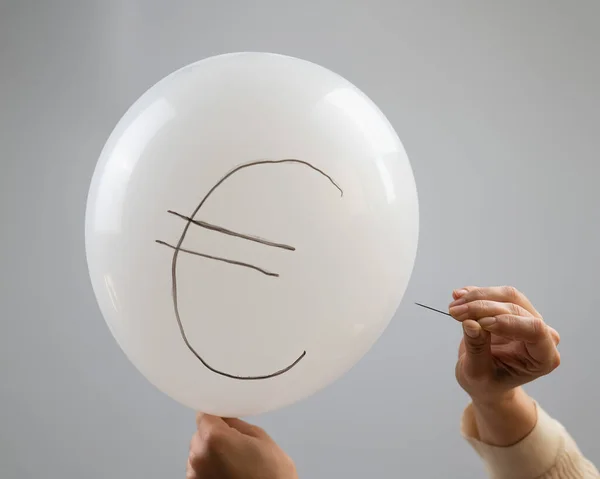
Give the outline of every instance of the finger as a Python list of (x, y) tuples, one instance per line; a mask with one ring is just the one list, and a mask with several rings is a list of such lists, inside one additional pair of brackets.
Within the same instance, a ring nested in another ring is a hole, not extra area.
[(457, 291), (453, 295), (454, 301), (451, 305), (460, 304), (475, 300), (483, 299), (517, 304), (528, 311), (532, 315), (542, 317), (525, 295), (515, 288), (511, 286), (483, 287), (468, 286)]
[(557, 354), (556, 343), (549, 328), (542, 319), (537, 317), (510, 315), (507, 314), (494, 317), (489, 317), (483, 318), (478, 321), (479, 325), (484, 329), (497, 335), (512, 339), (523, 341), (527, 343), (527, 348), (533, 358), (539, 361), (552, 361)]
[(190, 455), (193, 453), (197, 453), (202, 451), (204, 447), (202, 439), (197, 430), (192, 437), (189, 448), (190, 454)]
[(458, 354), (458, 358), (460, 359), (466, 351), (464, 338), (463, 338), (459, 346)]
[[(542, 317), (525, 295), (515, 288), (511, 286), (483, 287), (469, 286), (453, 292), (454, 301), (451, 306), (462, 304), (476, 300), (487, 300), (517, 304), (526, 310), (531, 314), (535, 316)], [(458, 294), (459, 291), (464, 291), (464, 293)]]
[(190, 444), (188, 459), (188, 470), (194, 471), (199, 468), (200, 468), (202, 464), (206, 457), (207, 447), (206, 441), (202, 438), (199, 432), (196, 432), (192, 437)]
[(231, 449), (236, 447), (236, 443), (239, 439), (240, 433), (228, 426), (222, 418), (206, 414), (198, 415), (197, 431), (190, 445), (190, 453), (189, 460), (196, 470), (206, 467), (207, 460), (210, 464), (210, 458), (220, 454), (227, 454)]
[(224, 418), (223, 421), (230, 427), (236, 430), (245, 435), (257, 438), (264, 439), (269, 438), (268, 434), (261, 428), (255, 425), (253, 425), (242, 420), (237, 418)]
[(466, 374), (474, 378), (487, 375), (493, 368), (493, 357), (491, 351), (491, 337), (490, 333), (486, 331), (475, 321), (471, 320), (467, 320), (462, 323), (463, 329), (463, 340), (464, 354), (462, 357)]
[(456, 300), (468, 293), (469, 291), (478, 288), (474, 286), (469, 286), (471, 287), (467, 287), (459, 289), (453, 290), (452, 295), (453, 299)]
[(560, 336), (558, 332), (553, 328), (552, 327), (548, 327), (549, 330), (553, 340), (554, 340), (555, 345), (558, 345), (560, 342)]
[[(512, 340), (497, 335), (495, 334), (491, 334), (491, 343), (492, 347), (500, 345), (504, 345), (510, 342)], [(459, 359), (465, 352), (465, 343), (464, 339), (462, 339), (459, 346), (458, 355)]]
[(198, 413), (196, 418), (197, 424), (197, 429), (201, 436), (201, 437), (205, 437), (214, 436), (217, 432), (221, 432), (225, 431), (229, 428), (227, 424), (221, 418), (214, 416), (202, 413)]
[(482, 318), (505, 314), (509, 314), (521, 316), (530, 316), (529, 312), (517, 304), (485, 300), (473, 300), (473, 301), (450, 307), (449, 312), (451, 316), (460, 321), (468, 319), (477, 320)]
[(185, 478), (188, 479), (198, 479), (198, 476), (190, 460), (188, 460), (186, 468), (186, 474)]
[(521, 316), (509, 314), (505, 314), (492, 317), (485, 317), (478, 320), (479, 325), (488, 331), (503, 337), (529, 342), (536, 342), (550, 338), (549, 327), (539, 318), (528, 316)]
[(201, 423), (203, 416), (204, 418), (204, 413), (200, 412), (197, 412), (196, 415), (196, 424), (198, 428), (200, 424)]

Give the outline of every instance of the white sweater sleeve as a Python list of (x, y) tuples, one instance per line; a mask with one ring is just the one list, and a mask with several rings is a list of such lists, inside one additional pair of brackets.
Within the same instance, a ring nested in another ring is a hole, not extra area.
[(491, 446), (480, 441), (471, 404), (464, 412), (461, 424), (461, 433), (483, 460), (490, 478), (497, 479), (596, 479), (600, 478), (600, 474), (594, 465), (584, 457), (571, 437), (562, 425), (552, 418), (538, 406), (538, 419), (535, 427), (527, 436), (514, 446), (504, 447)]

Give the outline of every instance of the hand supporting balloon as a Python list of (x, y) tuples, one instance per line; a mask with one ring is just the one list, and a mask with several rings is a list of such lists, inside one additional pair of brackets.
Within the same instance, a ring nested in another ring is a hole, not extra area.
[(472, 398), (477, 426), (481, 440), (490, 444), (506, 446), (516, 443), (528, 434), (536, 424), (537, 416), (535, 403), (526, 394), (521, 386), (553, 371), (560, 363), (560, 356), (557, 348), (560, 338), (557, 332), (546, 324), (539, 313), (522, 293), (511, 287), (493, 287), (487, 288), (467, 287), (453, 292), (453, 301), (449, 308), (450, 315), (462, 323), (464, 334), (459, 350), (459, 357), (456, 367), (456, 377), (460, 385)]
[(197, 431), (191, 440), (186, 479), (297, 479), (294, 463), (262, 429), (238, 419), (224, 419), (199, 413), (197, 417)]

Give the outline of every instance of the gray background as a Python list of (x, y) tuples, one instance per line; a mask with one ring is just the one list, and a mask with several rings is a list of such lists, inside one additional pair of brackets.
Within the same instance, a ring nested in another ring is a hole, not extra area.
[(451, 289), (467, 284), (513, 284), (524, 291), (562, 336), (563, 366), (529, 388), (538, 400), (568, 427), (588, 457), (600, 464), (597, 406), (600, 402), (597, 300), (600, 234), (599, 193), (594, 190), (600, 171), (597, 142), (600, 104), (600, 1), (304, 1), (264, 1), (0, 0), (0, 306), (0, 477), (5, 478), (183, 478), (189, 438), (194, 430), (194, 415), (147, 384), (117, 347), (99, 313), (87, 278), (82, 227), (87, 189), (101, 147), (124, 110), (150, 85), (176, 68), (213, 54), (240, 50), (273, 51), (308, 59), (333, 69), (360, 87), (383, 109), (399, 133), (412, 161), (420, 194), (421, 240), (415, 271), (399, 313), (377, 345), (347, 376), (307, 401), (257, 419), (295, 459), (303, 478), (364, 477), (483, 478), (482, 464), (458, 435), (459, 415), (468, 400), (455, 383), (453, 369), (461, 330), (453, 321), (411, 305), (414, 300), (445, 308)]

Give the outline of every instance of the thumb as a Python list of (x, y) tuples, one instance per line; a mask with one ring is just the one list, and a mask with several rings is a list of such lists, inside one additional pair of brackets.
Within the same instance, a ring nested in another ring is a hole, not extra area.
[(198, 413), (196, 417), (197, 429), (201, 436), (205, 438), (212, 437), (216, 436), (217, 434), (222, 435), (226, 434), (230, 428), (229, 428), (222, 418), (202, 413)]
[(248, 436), (260, 439), (265, 439), (269, 438), (268, 434), (261, 428), (237, 418), (224, 418), (223, 420), (229, 427), (238, 431), (242, 434)]
[(491, 334), (483, 329), (476, 321), (470, 320), (466, 320), (462, 322), (464, 339), (465, 353), (463, 360), (466, 374), (474, 378), (488, 374), (492, 370), (493, 364), (493, 359), (491, 349)]

